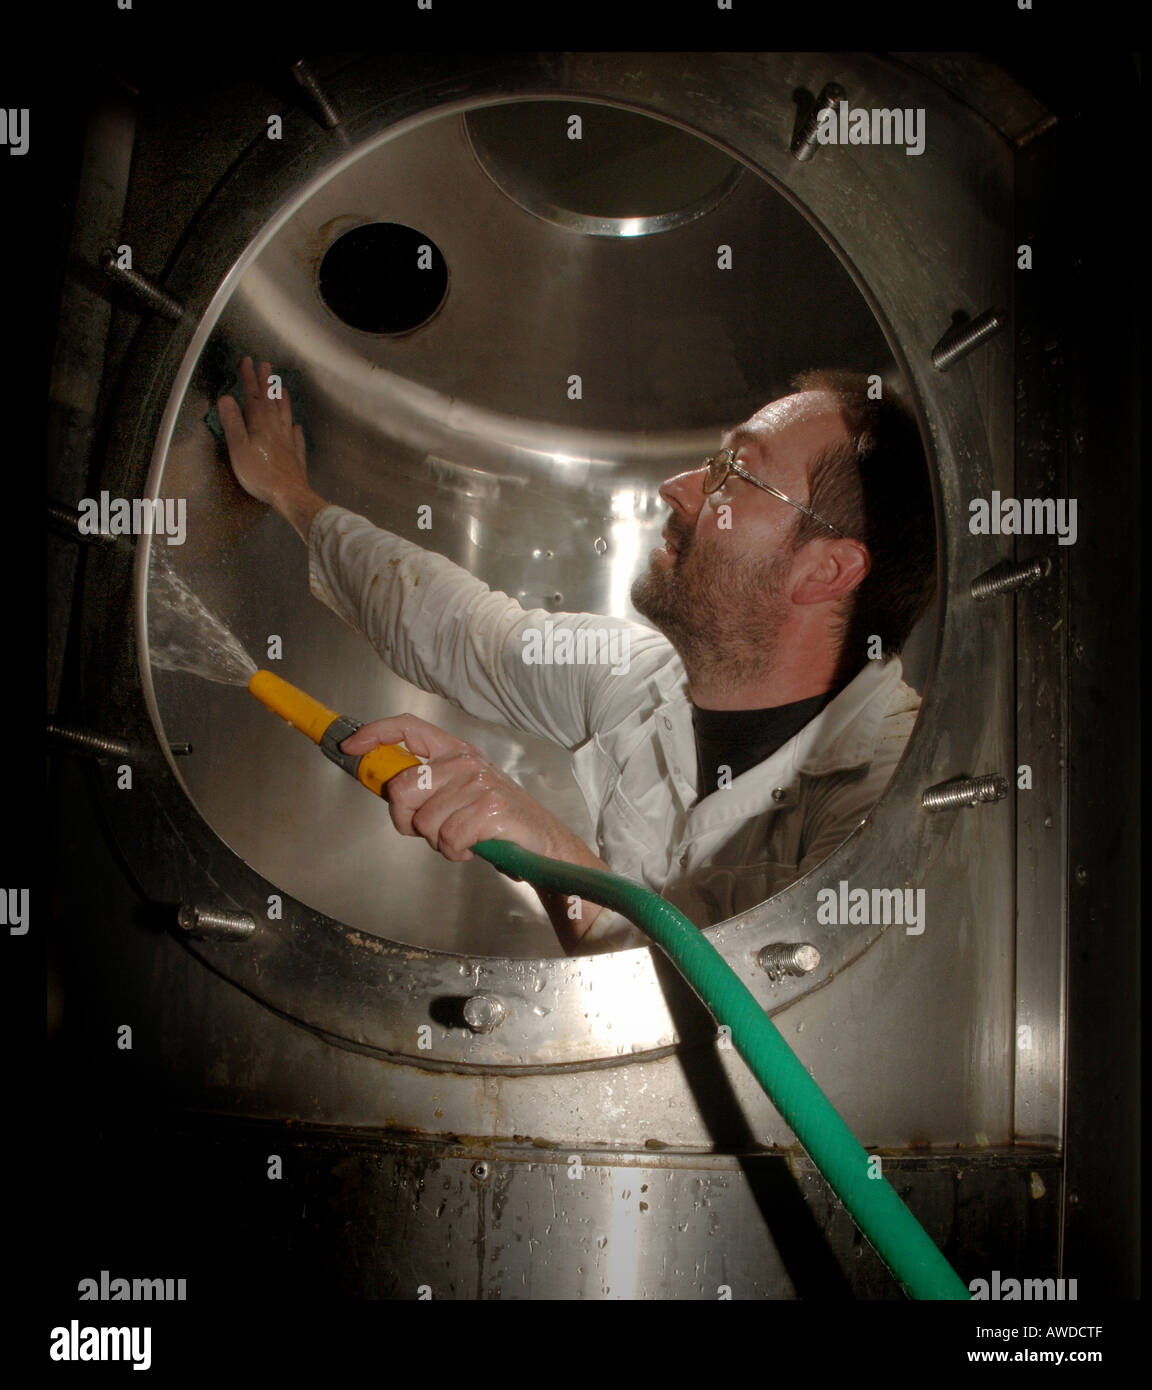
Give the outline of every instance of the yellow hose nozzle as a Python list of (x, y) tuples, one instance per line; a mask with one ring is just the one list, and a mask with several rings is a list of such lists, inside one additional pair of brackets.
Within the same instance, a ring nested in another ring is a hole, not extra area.
[(249, 681), (248, 689), (261, 703), (319, 744), (328, 728), (339, 715), (278, 676), (266, 670), (258, 670)]
[(259, 701), (318, 744), (326, 755), (378, 796), (382, 794), (384, 784), (401, 771), (419, 764), (420, 760), (400, 745), (382, 745), (361, 756), (341, 753), (338, 745), (359, 727), (358, 723), (329, 709), (318, 701), (271, 672), (261, 669), (249, 680), (248, 689)]

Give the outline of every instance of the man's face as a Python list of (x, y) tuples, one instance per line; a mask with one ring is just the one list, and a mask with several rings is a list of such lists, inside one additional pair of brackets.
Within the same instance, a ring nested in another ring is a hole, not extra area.
[[(633, 606), (668, 636), (689, 665), (712, 650), (745, 652), (752, 663), (769, 658), (790, 611), (791, 583), (806, 548), (793, 552), (791, 538), (802, 513), (733, 473), (717, 492), (705, 496), (703, 467), (669, 478), (659, 492), (672, 511), (664, 531), (667, 545), (652, 552), (647, 570), (636, 580), (632, 592)], [(736, 463), (761, 481), (775, 487), (800, 503), (810, 504), (808, 466), (822, 450), (848, 439), (848, 431), (832, 395), (812, 390), (773, 401), (724, 438), (723, 447), (732, 447)]]

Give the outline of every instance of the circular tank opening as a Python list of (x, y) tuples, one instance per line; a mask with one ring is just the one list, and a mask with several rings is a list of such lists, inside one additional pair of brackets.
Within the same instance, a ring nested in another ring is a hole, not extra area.
[[(179, 408), (159, 473), (158, 495), (188, 500), (187, 543), (164, 552), (176, 575), (256, 659), (331, 708), (365, 721), (409, 711), (472, 743), (591, 846), (596, 834), (565, 749), (530, 730), (508, 729), (481, 699), (468, 712), (393, 673), (357, 630), (310, 594), (306, 550), (281, 518), (242, 494), (205, 419), (221, 386), (219, 365), (253, 352), (284, 372), (308, 439), (310, 479), (321, 496), (452, 562), (526, 608), (611, 615), (640, 622), (629, 593), (669, 517), (659, 485), (714, 452), (724, 431), (788, 391), (794, 374), (823, 365), (900, 376), (880, 327), (848, 272), (811, 224), (769, 183), (748, 170), (709, 209), (656, 236), (573, 235), (573, 226), (533, 215), (501, 190), (476, 158), (472, 127), (504, 108), (483, 107), (424, 120), (367, 143), (334, 173), (267, 211), (279, 219), (240, 274), (198, 356), (188, 358), (173, 388)], [(176, 778), (222, 845), (283, 892), (360, 932), (435, 950), (511, 958), (563, 954), (534, 892), (479, 861), (450, 865), (421, 839), (397, 835), (386, 808), (245, 692), (149, 664), (155, 725), (164, 743), (191, 743), (194, 752), (171, 762)], [(452, 268), (452, 293), (429, 305), (421, 332), (352, 323), (322, 303), (316, 271), (342, 242), (371, 261), (356, 233), (401, 227), (412, 279), (419, 245), (431, 245)], [(567, 101), (512, 102), (519, 126), (550, 120), (557, 168), (573, 156), (563, 124)], [(652, 152), (671, 136), (699, 147), (697, 173), (715, 159), (715, 146), (655, 119), (593, 107), (650, 128)], [(911, 643), (909, 683), (921, 690), (933, 626), (926, 618)], [(594, 202), (585, 209), (652, 214), (661, 202)], [(604, 186), (621, 189), (626, 181), (612, 167)]]
[(392, 222), (377, 222), (353, 228), (339, 237), (325, 253), (317, 275), (318, 288), (327, 307), (349, 326), (369, 334), (399, 334), (422, 326), (437, 312), (447, 292), (448, 272), (443, 255), (430, 237), (409, 226)]

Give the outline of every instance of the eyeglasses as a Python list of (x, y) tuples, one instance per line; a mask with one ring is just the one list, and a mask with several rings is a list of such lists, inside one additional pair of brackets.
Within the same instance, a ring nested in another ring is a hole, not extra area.
[(792, 499), (778, 489), (762, 482), (735, 462), (734, 450), (727, 448), (704, 461), (705, 475), (703, 490), (706, 495), (717, 491), (726, 481), (730, 473), (734, 473), (815, 520), (841, 538), (845, 538), (844, 533), (803, 504)]

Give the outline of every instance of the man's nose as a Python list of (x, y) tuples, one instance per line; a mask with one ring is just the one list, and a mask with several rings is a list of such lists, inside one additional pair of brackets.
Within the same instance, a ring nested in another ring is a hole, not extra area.
[(705, 495), (703, 488), (706, 469), (698, 468), (677, 475), (665, 481), (659, 489), (659, 494), (666, 504), (687, 520), (694, 521), (704, 503)]

